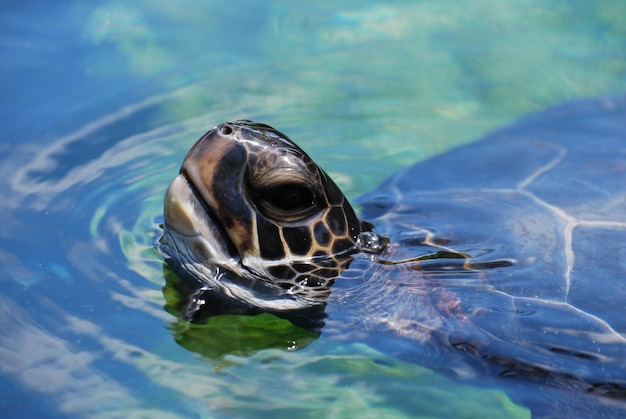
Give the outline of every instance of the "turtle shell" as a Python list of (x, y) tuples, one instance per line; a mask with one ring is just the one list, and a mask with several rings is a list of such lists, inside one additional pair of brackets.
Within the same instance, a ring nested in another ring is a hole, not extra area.
[[(455, 371), (459, 375), (471, 375), (467, 359), (483, 368), (495, 368), (500, 376), (527, 376), (548, 384), (575, 387), (621, 398), (626, 394), (626, 98), (575, 101), (526, 118), (479, 141), (466, 145), (412, 166), (391, 177), (376, 190), (358, 199), (362, 218), (373, 224), (377, 233), (389, 237), (390, 247), (379, 258), (365, 257), (355, 260), (345, 277), (364, 274), (367, 279), (357, 285), (348, 281), (336, 281), (327, 310), (333, 311), (340, 321), (333, 322), (333, 313), (329, 314), (329, 329), (338, 328), (345, 334), (346, 313), (355, 313), (351, 320), (376, 332), (376, 342), (383, 342), (380, 333), (397, 338), (382, 345), (403, 356)], [(424, 345), (416, 350), (416, 340)]]

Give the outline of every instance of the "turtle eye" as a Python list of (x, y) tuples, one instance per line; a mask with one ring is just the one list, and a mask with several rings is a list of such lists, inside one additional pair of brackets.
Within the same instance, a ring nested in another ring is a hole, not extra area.
[(307, 185), (296, 183), (279, 183), (260, 189), (257, 193), (258, 202), (261, 208), (269, 217), (293, 221), (292, 220), (303, 218), (309, 215), (315, 211), (317, 206), (316, 195)]

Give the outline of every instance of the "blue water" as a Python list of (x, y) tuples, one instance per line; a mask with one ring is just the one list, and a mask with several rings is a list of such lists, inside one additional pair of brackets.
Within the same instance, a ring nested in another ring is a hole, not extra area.
[[(270, 123), (288, 134), (313, 156), (352, 198), (367, 191), (401, 167), (477, 137), (523, 115), (566, 99), (622, 92), (626, 87), (626, 3), (610, 1), (480, 0), (462, 3), (455, 1), (328, 1), (301, 3), (281, 1), (140, 1), (104, 1), (95, 4), (73, 1), (58, 3), (27, 1), (0, 6), (0, 222), (0, 416), (5, 417), (291, 417), (528, 416), (528, 408), (516, 405), (505, 392), (452, 381), (416, 365), (401, 362), (358, 341), (338, 343), (324, 337), (313, 339), (269, 318), (254, 330), (240, 318), (196, 328), (178, 320), (170, 307), (176, 299), (166, 281), (162, 261), (155, 248), (162, 216), (162, 195), (189, 148), (205, 130), (224, 120), (247, 118)], [(286, 333), (270, 343), (266, 331), (284, 328)]]

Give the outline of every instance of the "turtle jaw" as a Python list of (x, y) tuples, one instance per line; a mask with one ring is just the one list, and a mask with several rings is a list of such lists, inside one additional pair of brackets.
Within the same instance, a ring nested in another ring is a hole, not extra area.
[(234, 246), (212, 215), (204, 200), (199, 196), (194, 186), (184, 174), (179, 174), (171, 183), (166, 191), (164, 205), (164, 237), (161, 241), (165, 252), (170, 256), (176, 256), (171, 253), (182, 256), (181, 261), (201, 264), (213, 267), (221, 266), (239, 275), (244, 274), (239, 257)]

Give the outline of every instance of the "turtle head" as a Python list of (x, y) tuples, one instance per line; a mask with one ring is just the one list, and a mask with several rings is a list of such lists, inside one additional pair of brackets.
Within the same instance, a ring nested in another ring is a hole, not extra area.
[(194, 278), (213, 294), (246, 307), (273, 312), (304, 309), (324, 304), (332, 282), (349, 263), (358, 246), (363, 226), (351, 206), (335, 183), (312, 161), (308, 155), (283, 134), (269, 126), (248, 121), (236, 121), (219, 125), (203, 135), (187, 154), (180, 171), (166, 192), (164, 208), (164, 232), (161, 243), (169, 263), (180, 276)]

